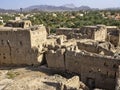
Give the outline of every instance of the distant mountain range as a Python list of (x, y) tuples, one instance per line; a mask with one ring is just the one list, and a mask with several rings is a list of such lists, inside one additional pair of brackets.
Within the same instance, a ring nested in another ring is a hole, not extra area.
[[(86, 10), (100, 10), (97, 8), (91, 8), (87, 6), (83, 6), (77, 7), (73, 4), (68, 4), (60, 6), (44, 5), (36, 5), (27, 7), (22, 9), (23, 12), (38, 11), (50, 11), (48, 12), (57, 11), (73, 11)], [(5, 13), (6, 12), (10, 13), (11, 12), (20, 12), (20, 10), (12, 10), (0, 9), (0, 13)], [(113, 10), (118, 10), (119, 9), (120, 11), (120, 8), (108, 8), (106, 9)]]
[(72, 4), (67, 4), (63, 5), (63, 7), (70, 8), (76, 8), (76, 6), (75, 5), (71, 3)]
[(16, 10), (6, 9), (1, 9), (0, 7), (0, 13), (10, 13), (13, 12), (11, 13), (18, 12)]
[(37, 5), (28, 7), (23, 9), (23, 11), (30, 11), (34, 10), (43, 11), (73, 11), (86, 10), (90, 10), (94, 9), (87, 6), (83, 6), (77, 7), (73, 4), (65, 4), (67, 5), (58, 6), (44, 5)]
[(120, 7), (115, 7), (113, 8), (106, 8), (106, 10), (120, 10)]

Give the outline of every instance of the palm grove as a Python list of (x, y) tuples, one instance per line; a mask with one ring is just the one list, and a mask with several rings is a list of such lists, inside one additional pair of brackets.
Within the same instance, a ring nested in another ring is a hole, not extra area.
[[(35, 14), (31, 13), (30, 13), (28, 14), (31, 14), (33, 14), (34, 15), (32, 17), (28, 17), (28, 19), (30, 19), (32, 21), (33, 25), (37, 25), (42, 24), (46, 26), (47, 27), (51, 28), (53, 30), (56, 28), (62, 27), (75, 28), (79, 28), (83, 26), (90, 25), (102, 24), (107, 25), (116, 26), (120, 27), (120, 20), (116, 20), (113, 18), (108, 18), (108, 16), (112, 15), (110, 16), (117, 14), (115, 13), (120, 13), (119, 11), (75, 11), (71, 12), (41, 12), (33, 13)], [(13, 16), (2, 15), (4, 21), (6, 22), (11, 19), (12, 19), (16, 16), (18, 16), (17, 14)], [(26, 15), (29, 13), (26, 13), (25, 13), (23, 14)]]

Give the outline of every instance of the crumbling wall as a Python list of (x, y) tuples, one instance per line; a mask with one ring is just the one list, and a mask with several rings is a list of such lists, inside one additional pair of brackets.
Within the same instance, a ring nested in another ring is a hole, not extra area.
[(47, 63), (49, 68), (57, 69), (58, 70), (62, 70), (79, 74), (80, 77), (83, 82), (91, 88), (101, 88), (109, 90), (113, 90), (115, 89), (116, 79), (117, 70), (119, 63), (120, 65), (120, 60), (111, 56), (105, 56), (97, 54), (89, 53), (90, 52), (81, 51), (76, 47), (72, 46), (74, 47), (68, 47), (67, 50), (63, 49), (59, 49), (57, 50), (58, 51), (50, 50), (46, 53), (46, 57)]
[(106, 26), (107, 30), (107, 33), (109, 33), (118, 29), (118, 27), (116, 26)]
[(44, 54), (43, 47), (44, 43), (46, 40), (46, 29), (44, 32), (44, 27), (42, 30), (42, 26), (40, 29), (33, 31), (30, 30), (32, 29), (24, 29), (8, 28), (4, 28), (4, 30), (1, 30), (0, 33), (0, 65), (19, 65), (17, 66), (24, 65), (36, 65), (41, 64), (41, 63), (43, 60), (43, 52)]
[(60, 28), (56, 30), (56, 34), (59, 35), (63, 35), (68, 36), (69, 34), (79, 32), (80, 29), (78, 28)]
[(98, 53), (98, 46), (97, 48), (98, 43), (96, 42), (91, 41), (88, 39), (89, 40), (85, 39), (86, 40), (82, 39), (85, 40), (83, 42), (79, 41), (77, 41), (77, 45), (80, 50), (83, 50), (94, 53)]
[(65, 49), (60, 49), (56, 51), (52, 50), (46, 52), (46, 58), (48, 67), (61, 70), (65, 70), (65, 60), (64, 62), (65, 58)]
[(111, 43), (107, 42), (99, 42), (94, 40), (86, 39), (82, 39), (79, 41), (77, 41), (77, 45), (80, 50), (84, 50), (89, 52), (94, 53), (105, 55), (112, 56), (114, 55), (115, 48), (114, 47)]
[(56, 34), (59, 35), (66, 35), (67, 37), (67, 39), (75, 38), (76, 39), (91, 39), (99, 41), (105, 41), (107, 37), (107, 29), (105, 25), (98, 25), (96, 26), (85, 26), (79, 29), (73, 28), (61, 28), (56, 30)]
[(36, 63), (37, 64), (41, 64), (43, 61), (43, 54), (45, 53), (44, 48), (46, 44), (47, 39), (47, 35), (46, 28), (43, 26), (39, 27), (36, 27), (30, 30), (30, 36), (31, 40), (30, 38), (31, 46), (32, 50), (33, 48), (32, 52), (33, 50), (32, 54), (33, 52), (33, 59)]
[(100, 41), (105, 41), (107, 36), (107, 30), (106, 26), (102, 25), (98, 25), (96, 26), (88, 26), (82, 27), (80, 31), (81, 31), (81, 33), (85, 40), (86, 37), (86, 39), (90, 39)]
[(97, 29), (94, 34), (94, 40), (101, 41), (106, 41), (107, 35), (107, 28), (104, 26), (97, 26)]
[(109, 42), (103, 42), (105, 43), (100, 43), (98, 46), (98, 50), (99, 54), (111, 56), (113, 56), (115, 51), (115, 47)]
[(32, 26), (32, 24), (30, 20), (9, 20), (5, 25), (5, 27), (15, 27), (18, 28), (16, 27), (21, 28), (27, 28)]
[[(101, 88), (109, 90), (114, 90), (115, 86), (115, 82), (117, 67), (120, 63), (119, 59), (115, 59), (111, 57), (110, 58), (101, 56), (96, 54), (81, 52), (70, 51), (66, 51), (65, 57), (65, 61), (66, 69), (67, 70), (71, 72), (78, 73), (80, 74), (81, 80), (82, 81), (88, 85), (88, 86), (92, 88), (96, 87), (97, 88)], [(92, 82), (92, 84), (89, 83)]]
[(107, 41), (111, 42), (115, 47), (119, 46), (119, 42), (120, 38), (119, 40), (120, 35), (119, 34), (119, 30), (115, 29), (117, 30), (111, 31), (109, 32), (107, 36)]
[(5, 64), (9, 65), (16, 64), (16, 65), (23, 64), (28, 64), (27, 60), (26, 59), (26, 55), (31, 46), (29, 45), (31, 45), (30, 42), (30, 36), (29, 31), (25, 30), (26, 31), (21, 31), (22, 30), (18, 31), (0, 31), (0, 47), (1, 59), (0, 61), (2, 65)]
[(109, 35), (109, 40), (116, 48), (119, 44), (119, 36), (111, 35)]
[(41, 45), (47, 41), (47, 34), (46, 30), (44, 26), (40, 26), (42, 27), (36, 27), (35, 31), (34, 29), (30, 31), (31, 45), (31, 47), (35, 47), (40, 48), (40, 44)]
[(94, 41), (94, 36), (96, 28), (97, 27), (82, 27), (80, 31), (82, 32), (80, 32), (82, 35), (82, 39), (93, 39)]

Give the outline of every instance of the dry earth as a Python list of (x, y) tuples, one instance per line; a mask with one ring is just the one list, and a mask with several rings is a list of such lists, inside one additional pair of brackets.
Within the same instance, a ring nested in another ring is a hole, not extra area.
[(79, 77), (77, 76), (75, 76), (69, 79), (67, 79), (57, 74), (55, 74), (55, 72), (49, 69), (44, 66), (39, 66), (41, 67), (1, 67), (0, 70), (0, 90), (88, 90), (88, 89), (83, 83), (79, 81)]

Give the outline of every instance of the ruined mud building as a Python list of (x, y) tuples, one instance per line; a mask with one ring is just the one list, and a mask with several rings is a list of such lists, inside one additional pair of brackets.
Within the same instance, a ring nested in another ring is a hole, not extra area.
[(47, 35), (45, 29), (45, 27), (43, 26), (39, 26), (35, 27), (30, 27), (25, 29), (21, 28), (4, 27), (0, 28), (0, 65), (27, 65), (38, 64), (39, 62), (41, 63), (43, 55), (42, 54), (42, 47), (43, 45), (46, 40)]
[[(96, 88), (94, 87), (101, 88), (107, 90), (115, 90), (116, 84), (117, 83), (116, 78), (119, 74), (118, 71), (118, 67), (120, 64), (120, 57), (117, 53), (120, 51), (116, 52), (119, 47), (119, 38), (120, 34), (118, 29), (112, 30), (108, 29), (105, 25), (99, 25), (95, 26), (86, 26), (78, 30), (79, 29), (71, 29), (65, 30), (65, 28), (59, 29), (57, 29), (59, 30), (55, 33), (59, 35), (64, 35), (68, 38), (67, 42), (69, 42), (69, 40), (74, 38), (77, 44), (73, 43), (72, 46), (66, 46), (66, 48), (63, 48), (66, 44), (61, 45), (57, 50), (49, 50), (46, 55), (48, 67), (61, 70), (78, 74), (83, 82), (88, 86), (91, 88)], [(107, 38), (111, 36), (109, 35), (115, 36), (115, 40), (114, 38)], [(66, 43), (66, 41), (60, 40), (64, 43)], [(117, 37), (116, 35), (115, 31), (116, 33), (117, 31)], [(116, 42), (117, 39), (117, 44)], [(69, 32), (70, 30), (70, 34)], [(116, 90), (119, 90), (120, 88), (119, 89)]]
[[(108, 28), (104, 25), (98, 25), (96, 26), (87, 26), (80, 29), (58, 29), (56, 33), (56, 35), (51, 35), (47, 36), (47, 34), (46, 30), (44, 26), (33, 26), (25, 28), (20, 28), (6, 27), (0, 28), (0, 42), (1, 40), (0, 49), (0, 65), (40, 65), (45, 59), (47, 62), (47, 64), (49, 68), (65, 71), (66, 72), (75, 73), (79, 75), (81, 80), (82, 81), (88, 86), (91, 88), (101, 88), (109, 90), (114, 90), (116, 86), (116, 84), (118, 89), (120, 87), (115, 83), (118, 83), (119, 78), (118, 77), (119, 74), (118, 69), (119, 64), (120, 66), (120, 61), (119, 50), (116, 48), (119, 48), (119, 35), (120, 37), (119, 30), (115, 29), (108, 32)], [(116, 36), (117, 37), (113, 41), (112, 39), (114, 38), (107, 38), (111, 36), (109, 35), (115, 36)], [(114, 41), (118, 39), (118, 43), (114, 43)], [(118, 31), (117, 36), (113, 33)]]
[(5, 27), (10, 27), (21, 28), (19, 27), (23, 28), (27, 28), (31, 26), (32, 26), (32, 24), (30, 20), (9, 20), (5, 25)]
[[(71, 29), (69, 28), (70, 29), (61, 28), (57, 29), (56, 32), (57, 35), (62, 35), (62, 34), (67, 36), (69, 40), (70, 39), (72, 38), (81, 39), (89, 39), (98, 40), (102, 41), (100, 40), (105, 41), (107, 33), (106, 30), (107, 32), (107, 28), (103, 25), (98, 25), (96, 26), (86, 26), (79, 29), (77, 27), (76, 29), (72, 28)], [(99, 38), (98, 36), (99, 34)]]

